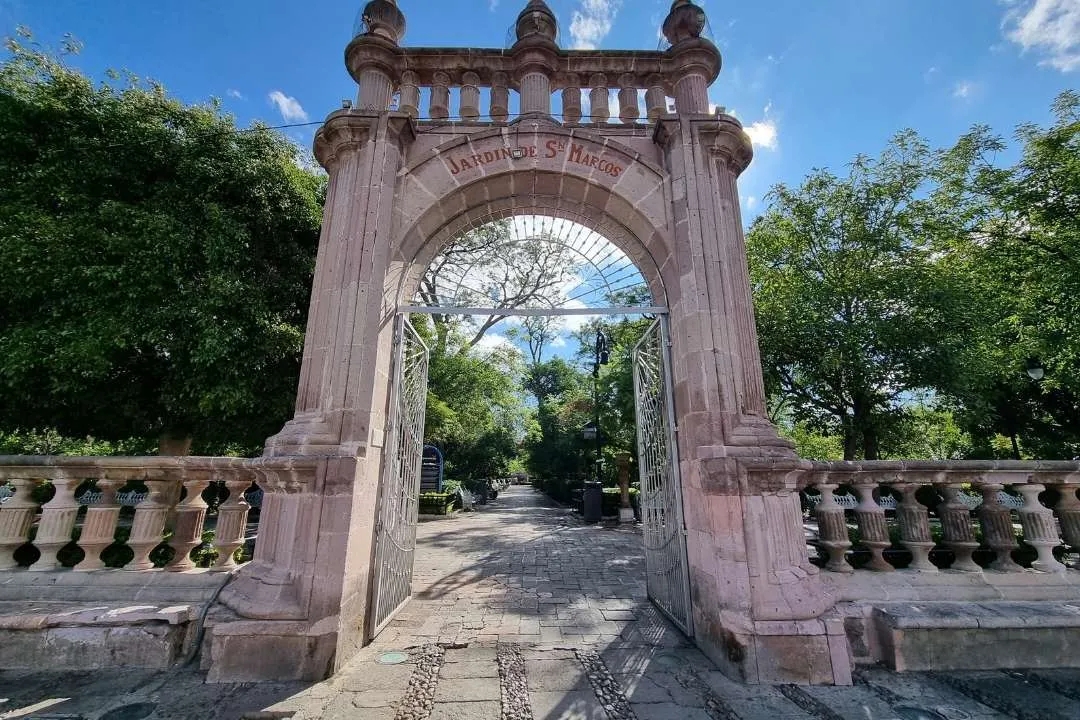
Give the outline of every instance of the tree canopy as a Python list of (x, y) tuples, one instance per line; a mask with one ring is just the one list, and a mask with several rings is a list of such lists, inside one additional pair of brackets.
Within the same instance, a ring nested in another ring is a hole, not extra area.
[(26, 33), (6, 43), (10, 55), (0, 66), (0, 249), (0, 261), (14, 280), (0, 287), (0, 425), (9, 428), (49, 427), (71, 435), (91, 434), (110, 441), (129, 437), (194, 436), (199, 449), (253, 448), (288, 419), (294, 399), (325, 181), (300, 166), (300, 151), (284, 137), (259, 126), (241, 130), (215, 101), (192, 106), (170, 97), (160, 85), (111, 72), (109, 81), (96, 84), (64, 62), (79, 46), (69, 39), (60, 54), (45, 52)]
[[(857, 156), (845, 177), (817, 169), (798, 187), (775, 186), (766, 212), (752, 225), (747, 241), (763, 363), (774, 412), (816, 453), (830, 453), (824, 436), (837, 435), (845, 459), (943, 455), (1072, 457), (1080, 448), (1080, 373), (1076, 299), (1080, 284), (1080, 120), (1080, 97), (1067, 91), (1055, 102), (1053, 127), (1022, 126), (1016, 135), (1024, 153), (1016, 166), (999, 168), (993, 160), (1006, 144), (984, 127), (976, 127), (950, 148), (933, 151), (913, 130), (898, 134), (878, 159)], [(1043, 367), (1044, 379), (1034, 381), (1025, 370)], [(918, 443), (912, 433), (938, 438), (933, 444)]]

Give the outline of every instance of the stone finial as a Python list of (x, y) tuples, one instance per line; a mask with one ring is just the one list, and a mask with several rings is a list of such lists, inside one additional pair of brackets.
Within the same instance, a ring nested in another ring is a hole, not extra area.
[(700, 37), (706, 25), (706, 16), (704, 10), (689, 0), (675, 0), (668, 15), (663, 24), (662, 29), (663, 35), (673, 46), (683, 41)]
[(406, 24), (404, 15), (396, 5), (396, 0), (370, 0), (361, 12), (361, 19), (366, 30), (364, 34), (378, 36), (397, 44), (405, 34)]
[(554, 42), (557, 35), (558, 28), (556, 16), (543, 0), (530, 0), (518, 17), (515, 25), (517, 41), (521, 41), (528, 38), (539, 37)]

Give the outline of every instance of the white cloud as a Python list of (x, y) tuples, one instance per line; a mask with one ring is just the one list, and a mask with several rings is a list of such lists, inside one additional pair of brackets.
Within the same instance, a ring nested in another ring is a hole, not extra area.
[(302, 107), (298, 100), (285, 94), (279, 90), (274, 90), (268, 94), (269, 101), (276, 106), (283, 119), (288, 122), (303, 122), (308, 121), (309, 117), (305, 110)]
[(754, 146), (774, 150), (778, 147), (778, 131), (775, 121), (768, 119), (752, 123), (744, 129), (749, 136)]
[(496, 10), (499, 3), (499, 0), (490, 0), (489, 5), (489, 9), (492, 13)]
[(503, 335), (488, 331), (474, 346), (476, 350), (488, 352), (503, 348), (516, 349), (516, 347), (508, 338)]
[(229, 97), (241, 100), (246, 100), (245, 96), (239, 91), (235, 89), (228, 89), (225, 94)]
[(1024, 52), (1034, 50), (1043, 57), (1039, 64), (1050, 66), (1065, 73), (1080, 69), (1080, 3), (1075, 0), (1004, 0), (1007, 10), (1002, 24), (1007, 38), (1021, 47)]
[(970, 98), (976, 89), (973, 83), (967, 81), (963, 81), (956, 84), (953, 91), (953, 97), (961, 100)]
[(752, 209), (757, 203), (757, 199), (754, 195), (750, 195), (745, 197), (745, 205), (748, 209)]
[(611, 31), (614, 20), (621, 6), (622, 0), (580, 0), (580, 7), (573, 12), (570, 28), (571, 37), (574, 49), (596, 49)]

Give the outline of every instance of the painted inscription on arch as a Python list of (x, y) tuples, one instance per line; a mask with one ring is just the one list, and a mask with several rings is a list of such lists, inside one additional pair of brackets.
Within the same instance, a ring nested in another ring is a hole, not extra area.
[(549, 139), (532, 144), (519, 145), (512, 147), (506, 146), (488, 150), (447, 155), (447, 164), (451, 174), (455, 176), (465, 171), (483, 167), (496, 163), (524, 161), (541, 158), (550, 160), (563, 157), (570, 163), (592, 168), (613, 178), (619, 178), (625, 170), (625, 166), (609, 158), (602, 147), (583, 141)]

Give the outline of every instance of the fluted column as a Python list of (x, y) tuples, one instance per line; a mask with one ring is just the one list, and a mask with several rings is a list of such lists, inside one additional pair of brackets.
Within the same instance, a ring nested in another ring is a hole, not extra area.
[(87, 507), (80, 536), (79, 544), (84, 552), (84, 558), (74, 568), (79, 571), (91, 571), (106, 567), (100, 555), (108, 547), (113, 544), (121, 507), (116, 501), (117, 490), (123, 483), (120, 479), (106, 477), (96, 480), (96, 486), (101, 494), (100, 500), (95, 504)]
[(551, 115), (551, 84), (550, 77), (541, 69), (535, 67), (528, 72), (522, 75), (520, 82), (521, 108), (522, 114), (536, 114)]
[(591, 76), (589, 82), (590, 88), (590, 121), (596, 123), (606, 123), (609, 119), (610, 115), (609, 102), (609, 91), (607, 77), (603, 74), (598, 73)]
[(894, 483), (893, 487), (902, 494), (902, 500), (897, 509), (897, 516), (900, 522), (901, 534), (901, 542), (912, 554), (911, 570), (923, 572), (938, 572), (938, 568), (929, 561), (929, 554), (934, 547), (930, 527), (928, 509), (918, 501), (916, 494), (921, 486), (914, 483)]
[(202, 537), (207, 509), (207, 505), (202, 497), (202, 493), (210, 483), (209, 474), (205, 471), (193, 471), (184, 472), (183, 487), (187, 493), (181, 504), (176, 508), (173, 535), (169, 544), (174, 550), (174, 555), (165, 568), (171, 571), (184, 571), (193, 569), (197, 566), (190, 558), (191, 551), (202, 543)]
[(412, 71), (406, 71), (402, 73), (399, 89), (399, 101), (398, 110), (412, 117), (418, 117), (420, 112), (420, 89), (418, 83), (419, 82), (417, 74)]
[(854, 485), (861, 501), (855, 510), (861, 541), (870, 551), (872, 556), (869, 565), (869, 569), (881, 572), (890, 572), (896, 569), (883, 558), (883, 551), (891, 545), (887, 525), (885, 511), (874, 498), (874, 492), (877, 488), (877, 481), (867, 480)]
[(645, 96), (647, 117), (650, 121), (655, 120), (667, 113), (667, 98), (665, 89), (663, 79), (660, 75), (656, 74), (649, 77)]
[(442, 71), (434, 73), (433, 81), (430, 90), (429, 117), (433, 119), (445, 119), (449, 117), (450, 103), (450, 91), (449, 89), (450, 79), (448, 74)]
[(1011, 553), (1017, 546), (1013, 528), (1011, 510), (1000, 503), (998, 494), (1003, 488), (1002, 484), (986, 483), (980, 486), (984, 501), (977, 512), (983, 529), (985, 541), (996, 553), (996, 557), (989, 569), (1001, 572), (1019, 572), (1023, 569), (1012, 560)]
[(506, 122), (509, 114), (509, 79), (506, 74), (500, 72), (493, 75), (491, 86), (490, 109), (489, 115), (494, 122)]
[(53, 481), (55, 492), (54, 498), (43, 506), (34, 545), (40, 550), (40, 558), (29, 570), (34, 571), (46, 571), (58, 568), (61, 564), (57, 556), (60, 549), (70, 543), (80, 504), (75, 500), (74, 493), (80, 482), (78, 478), (69, 478), (61, 476)]
[(849, 538), (844, 509), (836, 502), (834, 494), (838, 486), (833, 484), (818, 484), (817, 489), (821, 491), (822, 497), (815, 511), (815, 516), (818, 522), (820, 538), (820, 545), (826, 549), (828, 556), (826, 569), (835, 572), (851, 573), (853, 569), (846, 559), (846, 554), (852, 545)]
[(1076, 552), (1080, 551), (1080, 501), (1077, 496), (1077, 486), (1072, 484), (1063, 484), (1056, 487), (1060, 493), (1060, 499), (1055, 509), (1055, 513), (1060, 523), (1066, 543)]
[(391, 101), (393, 84), (390, 75), (379, 66), (371, 66), (359, 71), (359, 85), (357, 99), (357, 108), (363, 111), (376, 112), (382, 112), (388, 109)]
[(15, 492), (7, 501), (0, 505), (0, 570), (7, 570), (19, 566), (14, 557), (15, 551), (27, 542), (37, 505), (31, 496), (36, 481), (28, 477), (9, 477), (6, 484)]
[(620, 110), (619, 115), (620, 119), (623, 123), (630, 124), (634, 123), (638, 118), (640, 114), (638, 103), (638, 91), (632, 75), (625, 74), (620, 77), (619, 81), (620, 89), (618, 94)]
[(949, 569), (964, 572), (982, 572), (982, 568), (973, 561), (973, 553), (980, 547), (975, 537), (970, 508), (961, 498), (962, 483), (949, 483), (939, 487), (945, 500), (937, 507), (937, 513), (942, 523), (943, 545), (954, 553), (955, 560)]
[(477, 73), (470, 71), (464, 73), (462, 77), (462, 83), (460, 91), (460, 115), (463, 120), (474, 121), (480, 117), (480, 91), (479, 87), (480, 79)]
[(1025, 505), (1018, 512), (1024, 532), (1024, 540), (1038, 551), (1038, 558), (1033, 564), (1034, 569), (1041, 572), (1064, 572), (1067, 568), (1053, 556), (1053, 549), (1061, 544), (1053, 512), (1039, 501), (1039, 496), (1045, 489), (1044, 485), (1036, 484), (1016, 485), (1017, 491), (1024, 497)]
[(562, 111), (564, 121), (569, 124), (576, 124), (580, 122), (582, 114), (581, 109), (581, 85), (580, 80), (577, 75), (572, 75), (566, 78), (566, 85), (562, 91)]

